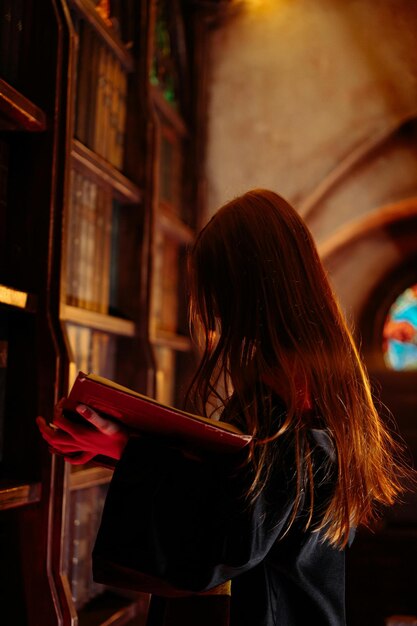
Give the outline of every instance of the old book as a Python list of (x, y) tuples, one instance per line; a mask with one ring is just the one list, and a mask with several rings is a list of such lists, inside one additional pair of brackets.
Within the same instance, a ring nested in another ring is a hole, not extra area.
[(103, 259), (104, 239), (104, 218), (103, 195), (102, 187), (97, 185), (96, 196), (94, 235), (94, 253), (93, 266), (92, 289), (92, 297), (95, 304), (95, 310), (99, 312), (106, 312), (102, 310), (101, 295), (101, 288), (102, 274), (105, 270), (102, 264)]
[(118, 77), (117, 81), (118, 89), (118, 110), (117, 123), (116, 140), (115, 161), (114, 163), (117, 168), (123, 169), (125, 133), (127, 98), (127, 75), (119, 63), (118, 68)]
[(115, 353), (115, 336), (110, 334), (99, 331), (93, 331), (91, 343), (91, 367), (92, 371), (97, 372), (99, 375), (110, 379), (114, 375)]
[(160, 328), (165, 331), (176, 333), (178, 328), (178, 314), (179, 294), (178, 290), (179, 282), (179, 243), (167, 234), (164, 238), (162, 265), (162, 271), (159, 279), (162, 283), (162, 302)]
[(67, 282), (66, 288), (67, 298), (67, 303), (74, 306), (79, 306), (80, 302), (80, 270), (81, 248), (82, 223), (81, 219), (82, 213), (83, 191), (83, 185), (84, 181), (82, 175), (73, 169), (71, 183), (72, 187), (71, 192), (71, 198), (67, 223), (67, 257), (66, 262), (67, 266), (66, 270)]
[(237, 451), (248, 445), (251, 440), (251, 436), (243, 433), (233, 425), (189, 413), (158, 402), (154, 399), (122, 386), (110, 380), (91, 374), (86, 374), (80, 371), (73, 385), (65, 404), (64, 410), (68, 416), (76, 419), (81, 418), (76, 411), (77, 404), (86, 404), (104, 416), (114, 420), (119, 421), (138, 433), (145, 433), (166, 438), (180, 446), (185, 450), (208, 450), (220, 452), (230, 452)]
[(106, 143), (106, 159), (111, 163), (117, 167), (117, 163), (115, 157), (115, 151), (117, 132), (118, 108), (118, 87), (117, 83), (118, 75), (118, 67), (119, 63), (116, 57), (111, 54), (111, 59), (109, 71), (110, 76), (109, 85), (109, 112)]
[(85, 272), (86, 276), (85, 293), (86, 308), (97, 311), (100, 308), (94, 291), (95, 283), (94, 273), (101, 271), (100, 266), (96, 266), (96, 257), (95, 253), (96, 243), (96, 217), (97, 195), (97, 185), (91, 181), (89, 183), (89, 192), (87, 202), (85, 218), (86, 242), (87, 247), (86, 254), (86, 261)]
[(91, 37), (91, 56), (88, 62), (89, 78), (89, 83), (88, 94), (86, 100), (87, 111), (86, 118), (87, 123), (86, 136), (86, 142), (87, 146), (94, 150), (96, 121), (99, 114), (97, 110), (98, 102), (98, 93), (102, 86), (100, 82), (102, 67), (103, 48), (101, 41), (93, 30)]
[(115, 236), (113, 232), (113, 205), (112, 190), (102, 188), (101, 193), (102, 197), (101, 201), (102, 219), (103, 217), (101, 238), (102, 242), (101, 253), (101, 260), (100, 283), (99, 287), (100, 291), (99, 297), (100, 307), (100, 313), (109, 314), (110, 283), (111, 263), (111, 247), (112, 237)]
[(107, 103), (107, 74), (108, 52), (106, 47), (100, 43), (99, 48), (96, 83), (97, 81), (96, 98), (90, 121), (93, 131), (91, 147), (94, 151), (103, 156), (104, 146), (106, 113)]
[(68, 338), (71, 346), (73, 358), (77, 369), (90, 369), (91, 357), (91, 347), (92, 329), (74, 324), (67, 323)]
[(93, 35), (91, 27), (85, 21), (80, 21), (78, 60), (77, 102), (75, 128), (75, 134), (82, 143), (87, 143), (88, 113), (89, 91), (91, 87), (91, 74), (90, 65), (91, 61), (93, 40), (92, 39)]

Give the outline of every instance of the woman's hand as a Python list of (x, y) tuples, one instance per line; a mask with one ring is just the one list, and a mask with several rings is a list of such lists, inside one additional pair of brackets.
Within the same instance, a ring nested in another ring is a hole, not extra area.
[(101, 416), (88, 406), (80, 404), (76, 410), (86, 421), (86, 425), (74, 422), (65, 417), (62, 412), (65, 398), (62, 398), (56, 405), (54, 411), (54, 421), (52, 425), (48, 424), (43, 417), (39, 416), (36, 421), (40, 431), (43, 437), (49, 445), (50, 451), (64, 456), (65, 460), (73, 464), (82, 464), (87, 462), (97, 455), (104, 455), (118, 460), (121, 456), (128, 439), (128, 430), (122, 426)]

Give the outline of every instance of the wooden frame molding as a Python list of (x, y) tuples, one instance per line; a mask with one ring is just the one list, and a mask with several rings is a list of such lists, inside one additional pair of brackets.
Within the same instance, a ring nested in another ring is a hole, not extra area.
[(339, 229), (330, 237), (317, 246), (321, 259), (326, 261), (337, 252), (354, 241), (369, 235), (372, 231), (389, 226), (395, 223), (404, 222), (412, 218), (417, 217), (417, 197), (412, 197), (390, 204), (377, 208), (376, 210), (348, 223)]
[(303, 201), (299, 207), (299, 212), (303, 219), (309, 219), (317, 210), (321, 201), (336, 187), (360, 164), (364, 161), (375, 151), (382, 146), (406, 124), (417, 119), (417, 112), (414, 111), (397, 119), (390, 126), (385, 126), (376, 132), (371, 137), (367, 137), (344, 158), (336, 166), (316, 187), (310, 195)]

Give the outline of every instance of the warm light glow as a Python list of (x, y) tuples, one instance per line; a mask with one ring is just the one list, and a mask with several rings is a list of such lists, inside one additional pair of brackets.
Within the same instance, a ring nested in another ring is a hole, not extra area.
[(218, 339), (217, 334), (215, 330), (210, 330), (208, 333), (208, 342), (209, 348), (211, 351), (214, 347)]
[(22, 308), (26, 308), (28, 298), (28, 294), (24, 292), (21, 292), (3, 285), (0, 285), (0, 302), (6, 304), (17, 307)]
[(280, 0), (241, 0), (241, 4), (247, 9), (253, 11), (260, 11), (271, 10), (276, 9), (278, 4), (279, 4)]

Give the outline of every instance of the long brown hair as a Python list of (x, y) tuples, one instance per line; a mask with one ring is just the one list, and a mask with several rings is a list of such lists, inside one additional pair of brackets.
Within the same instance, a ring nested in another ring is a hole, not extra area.
[[(303, 403), (307, 390), (315, 411), (332, 440), (336, 454), (337, 479), (333, 494), (317, 525), (332, 544), (342, 547), (347, 543), (350, 528), (374, 521), (378, 504), (391, 505), (402, 490), (401, 481), (407, 471), (396, 457), (396, 443), (375, 409), (368, 379), (350, 332), (332, 291), (308, 228), (294, 209), (280, 196), (268, 190), (252, 190), (224, 205), (199, 234), (189, 256), (190, 300), (190, 319), (202, 329), (203, 355), (190, 389), (195, 408), (207, 415), (214, 399), (228, 410), (228, 419), (237, 422), (254, 437), (251, 454), (255, 475), (248, 496), (256, 497), (262, 490), (271, 460), (271, 443), (287, 432), (294, 436), (297, 473), (297, 490), (291, 522), (295, 519), (305, 481), (310, 497), (308, 526), (313, 518), (314, 502), (314, 474), (307, 434), (308, 426)], [(286, 418), (277, 424), (268, 408), (272, 394), (258, 394), (258, 381), (269, 381), (269, 386), (279, 391), (286, 404)], [(230, 402), (232, 390), (236, 402)]]

